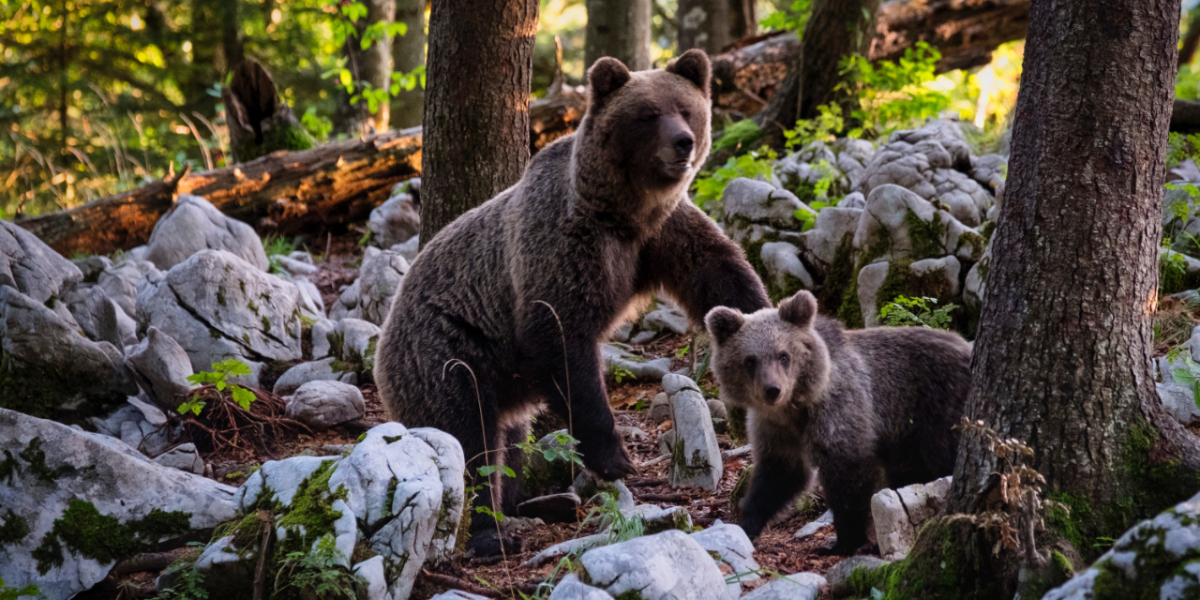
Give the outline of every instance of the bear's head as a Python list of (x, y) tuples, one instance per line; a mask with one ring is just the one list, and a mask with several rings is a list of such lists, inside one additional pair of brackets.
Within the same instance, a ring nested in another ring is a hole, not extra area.
[(721, 389), (721, 396), (735, 406), (769, 412), (818, 403), (829, 380), (831, 364), (829, 351), (823, 339), (813, 328), (817, 312), (817, 300), (811, 293), (803, 290), (779, 304), (778, 309), (763, 309), (748, 315), (727, 307), (716, 307), (706, 315), (705, 324), (714, 344), (712, 361), (714, 372)]
[[(662, 69), (632, 72), (618, 60), (610, 57), (600, 58), (588, 71), (589, 105), (576, 137), (574, 155), (574, 185), (584, 200), (607, 212), (640, 213), (643, 209), (672, 211), (708, 155), (710, 144), (710, 91), (711, 65), (705, 52), (693, 49), (683, 53)], [(669, 206), (659, 207), (656, 199)], [(635, 200), (640, 206), (629, 206)]]

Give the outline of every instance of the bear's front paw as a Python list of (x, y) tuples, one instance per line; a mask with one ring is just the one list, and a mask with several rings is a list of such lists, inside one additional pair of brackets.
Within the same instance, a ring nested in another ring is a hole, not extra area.
[(637, 468), (622, 445), (615, 445), (615, 451), (598, 456), (592, 453), (590, 460), (588, 454), (584, 454), (583, 458), (585, 466), (600, 478), (607, 481), (616, 481), (637, 474)]
[(834, 543), (817, 549), (816, 554), (823, 556), (850, 556), (855, 555), (858, 551), (867, 541), (866, 539), (854, 540), (847, 538), (845, 542), (842, 541), (843, 537), (834, 537)]
[(524, 541), (521, 537), (500, 534), (496, 529), (483, 529), (472, 532), (468, 545), (468, 555), (475, 557), (482, 557), (497, 556), (503, 554), (518, 554), (524, 551)]

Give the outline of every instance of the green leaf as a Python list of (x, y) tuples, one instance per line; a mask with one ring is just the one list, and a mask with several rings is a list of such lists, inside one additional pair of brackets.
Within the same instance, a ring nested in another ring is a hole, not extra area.
[(251, 403), (255, 401), (256, 398), (253, 392), (240, 386), (232, 385), (231, 390), (233, 400), (241, 406), (243, 410), (249, 411)]

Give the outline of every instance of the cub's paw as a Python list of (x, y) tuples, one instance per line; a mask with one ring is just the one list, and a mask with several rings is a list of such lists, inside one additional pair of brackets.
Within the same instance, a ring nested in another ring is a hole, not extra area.
[(851, 556), (856, 554), (858, 550), (864, 546), (867, 540), (848, 540), (844, 544), (840, 538), (834, 537), (834, 543), (817, 549), (816, 554), (823, 556)]
[(473, 531), (467, 545), (468, 556), (477, 557), (497, 556), (503, 554), (518, 554), (524, 551), (524, 541), (521, 537), (498, 533), (495, 529), (483, 529), (481, 530)]

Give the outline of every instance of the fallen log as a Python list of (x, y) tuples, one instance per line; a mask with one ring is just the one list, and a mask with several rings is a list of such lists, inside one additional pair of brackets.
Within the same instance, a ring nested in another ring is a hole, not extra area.
[[(916, 42), (923, 41), (939, 49), (943, 56), (937, 66), (940, 72), (987, 64), (993, 50), (1001, 44), (1025, 38), (1030, 0), (893, 0), (880, 6), (869, 56), (870, 60), (895, 60)], [(800, 53), (800, 40), (793, 31), (750, 38), (737, 48), (713, 57), (713, 85), (716, 107), (736, 111), (748, 116), (763, 108), (783, 80)]]
[(301, 151), (278, 151), (246, 163), (198, 173), (183, 172), (120, 194), (74, 208), (16, 222), (62, 254), (105, 254), (145, 243), (155, 223), (181, 193), (203, 196), (226, 214), (255, 226), (260, 232), (277, 232), (291, 235), (364, 220), (372, 208), (386, 200), (393, 184), (419, 174), (421, 142), (419, 129), (386, 132), (369, 138), (334, 142)]
[[(393, 185), (421, 173), (421, 131), (419, 127), (400, 131), (391, 131), (357, 140), (338, 141), (295, 152), (278, 151), (248, 162), (194, 174), (187, 169), (141, 187), (71, 209), (16, 221), (63, 255), (84, 254), (106, 254), (145, 243), (159, 217), (168, 210), (180, 193), (203, 196), (228, 215), (253, 225), (260, 233), (319, 233), (331, 227), (364, 221), (374, 207), (386, 200)], [(553, 95), (531, 102), (531, 149), (536, 152), (550, 142), (575, 130), (587, 107), (584, 87), (564, 86)]]

